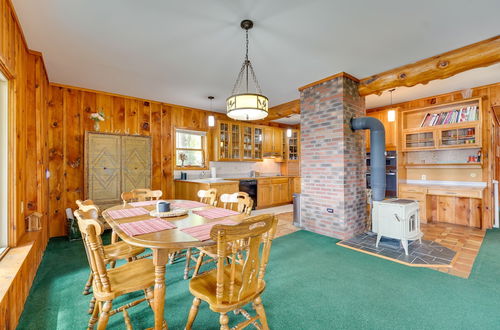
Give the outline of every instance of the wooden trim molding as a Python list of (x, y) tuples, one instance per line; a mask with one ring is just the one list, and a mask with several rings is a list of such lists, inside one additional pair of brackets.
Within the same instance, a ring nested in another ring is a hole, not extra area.
[(361, 79), (359, 87), (359, 94), (362, 96), (373, 94), (379, 94), (386, 90), (397, 87), (403, 86), (410, 87), (420, 84), (425, 84), (432, 80), (447, 78), (462, 72), (477, 68), (484, 67), (500, 62), (500, 35), (438, 55), (396, 68), (365, 78)]
[(317, 85), (330, 80), (340, 77), (345, 77), (350, 79), (356, 82), (360, 82), (361, 81), (357, 78), (345, 72), (341, 72), (336, 74), (322, 79), (311, 83), (304, 86), (298, 88), (299, 91), (302, 91), (313, 86)]
[(283, 118), (295, 114), (300, 114), (300, 100), (296, 99), (291, 101), (274, 106), (269, 109), (268, 116), (264, 120), (252, 122), (258, 124), (263, 123), (267, 123), (272, 120)]

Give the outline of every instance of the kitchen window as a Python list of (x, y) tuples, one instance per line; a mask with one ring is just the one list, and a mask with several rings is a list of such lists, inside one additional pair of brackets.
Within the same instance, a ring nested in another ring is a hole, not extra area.
[(200, 131), (181, 129), (176, 129), (176, 168), (181, 169), (204, 169), (207, 167), (206, 160), (207, 151), (206, 131)]
[(0, 257), (4, 253), (8, 246), (8, 228), (9, 224), (8, 213), (8, 137), (8, 102), (7, 97), (8, 95), (7, 80), (0, 72)]

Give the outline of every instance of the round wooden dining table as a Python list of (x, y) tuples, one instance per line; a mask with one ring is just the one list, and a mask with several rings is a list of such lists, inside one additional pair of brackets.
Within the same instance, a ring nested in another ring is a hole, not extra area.
[[(115, 219), (108, 215), (108, 211), (125, 209), (134, 207), (127, 203), (108, 208), (102, 214), (104, 218), (114, 232), (125, 242), (131, 245), (139, 246), (152, 249), (153, 255), (153, 261), (155, 268), (154, 304), (153, 308), (155, 324), (153, 329), (162, 329), (163, 325), (168, 323), (164, 319), (164, 313), (166, 286), (165, 282), (166, 266), (169, 254), (181, 249), (205, 246), (216, 244), (211, 240), (201, 241), (182, 231), (182, 229), (204, 224), (225, 219), (230, 219), (236, 223), (239, 223), (248, 216), (241, 214), (213, 219), (208, 219), (196, 214), (191, 211), (196, 210), (201, 210), (215, 207), (208, 205), (189, 209), (188, 214), (179, 217), (163, 218), (174, 224), (177, 228), (151, 233), (134, 236), (130, 236), (120, 229), (120, 224), (155, 218), (147, 214), (144, 215)], [(166, 200), (172, 204), (177, 203), (191, 203), (194, 201), (176, 200)], [(150, 211), (155, 209), (155, 205), (144, 205), (136, 207), (141, 207)]]

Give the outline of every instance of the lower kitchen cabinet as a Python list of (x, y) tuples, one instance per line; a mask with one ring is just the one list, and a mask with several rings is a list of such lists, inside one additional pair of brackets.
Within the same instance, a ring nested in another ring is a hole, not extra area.
[(259, 209), (271, 206), (285, 204), (292, 202), (292, 196), (290, 190), (290, 183), (295, 178), (266, 178), (264, 179), (258, 179), (258, 188), (257, 192), (258, 196), (258, 202), (257, 204)]
[(199, 190), (207, 190), (213, 188), (217, 189), (217, 199), (218, 201), (221, 195), (226, 193), (229, 194), (234, 193), (239, 191), (239, 181), (235, 181), (209, 182), (208, 183), (191, 181), (175, 180), (175, 199), (192, 200), (196, 201), (200, 200), (197, 194)]

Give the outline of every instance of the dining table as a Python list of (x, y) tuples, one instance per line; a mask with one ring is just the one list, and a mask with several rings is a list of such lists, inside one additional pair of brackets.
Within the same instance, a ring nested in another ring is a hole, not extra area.
[[(120, 239), (128, 244), (147, 248), (151, 249), (153, 254), (153, 262), (155, 269), (154, 300), (153, 304), (154, 320), (154, 329), (158, 329), (169, 328), (164, 317), (166, 286), (165, 282), (166, 274), (166, 266), (168, 262), (170, 254), (183, 249), (213, 245), (216, 243), (210, 239), (202, 241), (182, 231), (187, 228), (228, 219), (233, 221), (236, 224), (240, 223), (248, 216), (244, 214), (238, 214), (212, 219), (198, 215), (196, 212), (210, 209), (216, 207), (205, 204), (194, 208), (186, 208), (188, 212), (184, 215), (176, 217), (160, 218), (176, 226), (176, 228), (138, 235), (130, 236), (119, 226), (125, 223), (134, 222), (156, 218), (156, 217), (147, 214), (118, 218), (110, 216), (109, 212), (119, 210), (129, 209), (137, 207), (138, 203), (124, 203), (109, 208), (102, 212), (103, 217)], [(141, 208), (151, 211), (155, 210), (156, 206), (156, 201), (151, 201), (151, 203), (143, 203), (139, 204)], [(194, 204), (193, 201), (179, 200), (165, 200), (172, 205), (185, 205)]]

